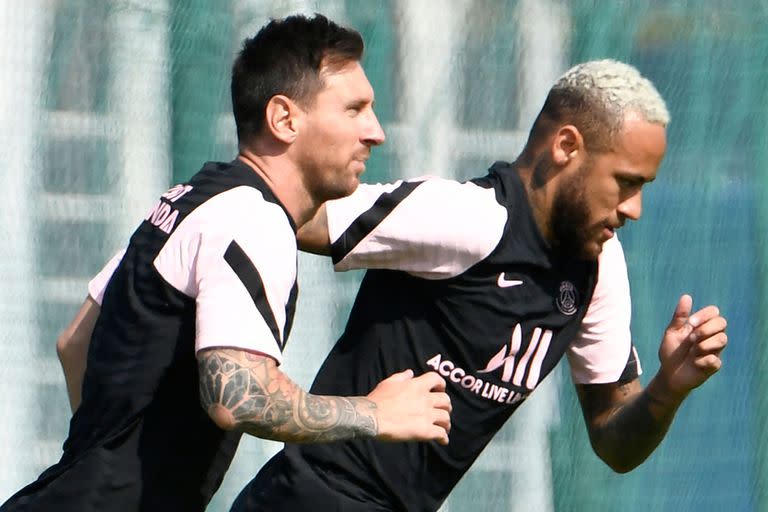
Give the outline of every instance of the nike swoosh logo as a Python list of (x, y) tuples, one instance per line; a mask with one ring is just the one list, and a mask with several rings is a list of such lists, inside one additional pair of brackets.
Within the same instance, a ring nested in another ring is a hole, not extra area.
[(503, 271), (499, 276), (497, 283), (499, 287), (504, 288), (518, 286), (523, 284), (523, 280), (507, 280)]

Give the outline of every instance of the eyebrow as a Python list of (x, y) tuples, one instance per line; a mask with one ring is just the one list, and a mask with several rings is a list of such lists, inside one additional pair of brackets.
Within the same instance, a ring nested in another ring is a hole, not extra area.
[(622, 169), (615, 169), (615, 173), (619, 174), (624, 178), (643, 183), (644, 184), (653, 182), (657, 178), (655, 177), (648, 179), (634, 172)]
[(358, 99), (360, 100), (355, 100), (348, 103), (347, 102), (346, 108), (355, 108), (359, 109), (369, 104), (373, 106), (375, 102), (374, 101), (370, 101), (366, 99)]

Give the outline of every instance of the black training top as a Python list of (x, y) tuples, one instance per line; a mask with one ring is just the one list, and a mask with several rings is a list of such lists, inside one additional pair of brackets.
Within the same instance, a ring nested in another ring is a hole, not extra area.
[[(569, 358), (574, 381), (581, 383), (611, 382), (637, 377), (639, 370), (629, 336), (629, 291), (622, 248), (615, 238), (606, 242), (598, 264), (554, 252), (539, 234), (519, 174), (508, 164), (496, 163), (487, 176), (464, 183), (435, 179), (362, 187), (350, 197), (328, 204), (328, 217), (335, 268), (379, 267), (366, 273), (343, 334), (324, 363), (310, 391), (317, 394), (364, 395), (391, 374), (411, 367), (418, 374), (434, 369), (446, 378), (453, 407), (450, 443), (383, 443), (365, 440), (325, 445), (289, 445), (270, 464), (267, 473), (283, 470), (301, 474), (308, 472), (325, 488), (349, 500), (398, 511), (435, 511), (501, 426), (566, 353)], [(245, 492), (270, 511), (293, 510), (296, 504), (323, 500), (300, 482), (289, 489), (275, 482), (291, 480), (286, 478), (258, 477)]]
[(292, 320), (296, 296), (296, 252), (295, 229), (286, 212), (261, 178), (242, 162), (208, 164), (186, 184), (178, 185), (164, 194), (133, 235), (124, 254), (118, 255), (90, 285), (90, 293), (103, 304), (91, 341), (83, 387), (82, 402), (72, 420), (62, 459), (0, 508), (3, 512), (52, 510), (80, 512), (101, 511), (202, 511), (218, 488), (234, 454), (241, 434), (219, 430), (200, 406), (196, 350), (216, 346), (241, 347), (267, 354), (279, 360)]

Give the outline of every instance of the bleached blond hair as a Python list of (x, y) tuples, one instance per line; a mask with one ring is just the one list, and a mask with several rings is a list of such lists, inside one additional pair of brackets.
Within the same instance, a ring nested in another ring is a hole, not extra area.
[(651, 123), (667, 126), (670, 116), (665, 101), (651, 81), (646, 78), (633, 66), (614, 60), (606, 59), (581, 63), (571, 68), (558, 78), (550, 90), (544, 106), (531, 131), (531, 139), (535, 140), (552, 126), (552, 122), (559, 124), (569, 123), (577, 127), (582, 134), (587, 148), (597, 151), (609, 150), (614, 138), (621, 130), (626, 116), (630, 113), (638, 114)]

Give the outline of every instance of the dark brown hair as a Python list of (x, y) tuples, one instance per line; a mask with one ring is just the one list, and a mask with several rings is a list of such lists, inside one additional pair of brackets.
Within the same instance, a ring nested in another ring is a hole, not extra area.
[(319, 13), (310, 18), (298, 15), (270, 21), (252, 38), (245, 40), (242, 48), (233, 65), (231, 88), (233, 111), (237, 128), (238, 140), (243, 143), (260, 132), (264, 125), (266, 105), (273, 96), (282, 94), (304, 106), (311, 105), (317, 93), (323, 86), (321, 72), (325, 69), (339, 68), (350, 62), (358, 61), (362, 58), (364, 47), (362, 38), (357, 31), (340, 26)]

